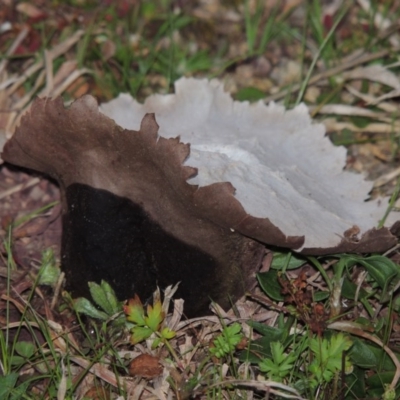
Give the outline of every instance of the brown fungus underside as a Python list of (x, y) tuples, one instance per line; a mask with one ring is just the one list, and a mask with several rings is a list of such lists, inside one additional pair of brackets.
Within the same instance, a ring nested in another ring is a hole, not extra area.
[[(238, 296), (254, 285), (256, 272), (264, 255), (264, 247), (260, 242), (270, 245), (295, 249), (303, 246), (304, 238), (299, 236), (286, 236), (266, 218), (255, 218), (247, 214), (242, 206), (234, 197), (234, 187), (228, 182), (199, 187), (187, 183), (187, 179), (196, 174), (196, 169), (181, 165), (190, 153), (189, 145), (181, 143), (178, 138), (168, 139), (158, 136), (158, 126), (152, 113), (143, 118), (139, 131), (125, 130), (99, 111), (97, 101), (92, 96), (85, 96), (72, 104), (68, 109), (64, 107), (62, 99), (36, 99), (13, 136), (5, 145), (2, 157), (7, 162), (46, 174), (57, 180), (61, 189), (63, 212), (62, 264), (66, 274), (67, 286), (74, 296), (88, 296), (88, 281), (107, 280), (114, 288), (119, 299), (126, 299), (136, 293), (144, 300), (150, 297), (157, 284), (161, 288), (180, 282), (177, 295), (185, 299), (185, 312), (189, 317), (206, 313), (211, 299), (227, 309)], [(309, 254), (327, 254), (331, 252), (385, 250), (396, 242), (387, 228), (367, 231), (357, 243), (343, 239), (340, 245), (329, 249), (306, 249)]]

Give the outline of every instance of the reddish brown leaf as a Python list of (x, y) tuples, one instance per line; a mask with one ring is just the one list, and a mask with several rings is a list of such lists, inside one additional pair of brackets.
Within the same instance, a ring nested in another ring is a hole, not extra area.
[(89, 399), (98, 400), (108, 400), (111, 398), (110, 391), (107, 391), (104, 387), (100, 386), (94, 386), (88, 390), (85, 394), (85, 398)]
[(145, 378), (150, 379), (154, 378), (158, 376), (162, 373), (163, 369), (159, 362), (159, 358), (148, 354), (141, 354), (141, 355), (132, 360), (129, 366), (129, 371), (130, 375), (135, 376), (140, 376)]

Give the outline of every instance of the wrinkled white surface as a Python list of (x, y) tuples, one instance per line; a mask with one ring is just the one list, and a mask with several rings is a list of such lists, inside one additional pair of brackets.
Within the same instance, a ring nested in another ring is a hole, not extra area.
[[(175, 83), (175, 95), (154, 95), (146, 99), (142, 105), (125, 93), (100, 107), (101, 111), (125, 128), (137, 130), (145, 113), (154, 112), (160, 128), (159, 135), (167, 138), (180, 136), (182, 142), (191, 144), (191, 153), (185, 164), (198, 168), (198, 175), (188, 182), (204, 186), (215, 182), (230, 181), (236, 189), (236, 196), (248, 213), (256, 217), (268, 218), (287, 235), (305, 235), (305, 247), (332, 247), (340, 243), (343, 232), (357, 224), (362, 233), (376, 226), (387, 208), (387, 200), (364, 202), (372, 186), (372, 182), (366, 182), (361, 175), (343, 171), (347, 150), (343, 147), (335, 147), (325, 135), (324, 125), (312, 123), (305, 104), (287, 112), (282, 106), (273, 103), (266, 106), (262, 101), (255, 104), (233, 101), (230, 95), (224, 92), (222, 84), (216, 80), (211, 81), (182, 78)], [(392, 214), (392, 218), (386, 223), (389, 227), (397, 216)]]

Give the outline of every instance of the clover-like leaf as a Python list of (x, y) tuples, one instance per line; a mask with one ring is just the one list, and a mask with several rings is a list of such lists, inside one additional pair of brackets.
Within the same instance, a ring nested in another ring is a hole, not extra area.
[(24, 341), (20, 341), (15, 344), (15, 351), (21, 356), (27, 359), (31, 357), (35, 352), (36, 350), (35, 346), (32, 342)]

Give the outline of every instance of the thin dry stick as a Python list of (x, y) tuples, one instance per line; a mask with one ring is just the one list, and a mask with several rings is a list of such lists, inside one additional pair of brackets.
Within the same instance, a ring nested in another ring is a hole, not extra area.
[[(210, 388), (221, 386), (229, 386), (233, 385), (246, 387), (250, 387), (254, 389), (272, 393), (285, 398), (304, 400), (307, 400), (300, 396), (296, 390), (282, 383), (276, 382), (270, 380), (266, 381), (250, 380), (229, 380), (218, 382), (207, 387)], [(283, 392), (282, 390), (289, 392), (290, 393)]]
[(380, 187), (393, 180), (397, 178), (400, 174), (400, 167), (399, 167), (392, 171), (391, 171), (388, 173), (381, 176), (377, 179), (375, 181), (373, 187), (376, 188)]
[(28, 328), (28, 329), (32, 327), (39, 329), (42, 327), (37, 323), (33, 321), (29, 321), (29, 323), (24, 321), (18, 321), (16, 322), (12, 322), (0, 327), (0, 330), (13, 329), (14, 329), (22, 327)]
[(87, 360), (82, 357), (78, 356), (72, 356), (69, 360), (77, 364), (83, 368), (87, 370), (99, 378), (117, 388), (122, 387), (130, 391), (134, 390), (136, 385), (132, 382), (126, 379), (121, 377), (117, 377), (113, 372), (109, 370), (107, 366), (99, 363), (93, 364)]
[[(0, 74), (0, 81), (1, 79), (0, 87), (0, 91), (4, 90), (6, 88), (17, 81), (19, 79), (16, 77), (15, 76), (7, 79), (3, 78)], [(8, 110), (1, 110), (1, 112), (5, 112)]]
[[(386, 56), (392, 52), (396, 52), (400, 50), (400, 46), (392, 49), (386, 49), (372, 54), (368, 54), (368, 53), (349, 61), (346, 63), (342, 63), (337, 66), (316, 75), (310, 78), (308, 86), (309, 86), (323, 80), (339, 74), (346, 70), (363, 64)], [(281, 99), (288, 95), (297, 91), (302, 87), (302, 83), (297, 83), (286, 89), (282, 91), (267, 97), (264, 100), (267, 104), (268, 102)]]
[(0, 66), (0, 74), (2, 73), (6, 66), (8, 62), (8, 57), (11, 56), (28, 34), (29, 30), (26, 26), (25, 28), (21, 30), (17, 37), (7, 51), (5, 55), (6, 57), (1, 61)]
[(16, 103), (14, 107), (18, 110), (10, 113), (6, 127), (6, 132), (13, 132), (19, 120), (19, 116), (21, 116), (24, 111), (25, 104), (28, 104), (32, 97), (36, 92), (40, 86), (44, 83), (45, 75), (45, 71), (41, 71), (32, 89), (21, 99)]
[(35, 185), (39, 183), (41, 179), (37, 178), (33, 178), (27, 183), (23, 183), (16, 185), (11, 188), (7, 190), (5, 190), (1, 193), (0, 194), (0, 200), (6, 197), (10, 196), (15, 193)]
[[(11, 281), (14, 281), (20, 279), (25, 275), (28, 273), (24, 271), (13, 270), (9, 271), (10, 270), (6, 267), (0, 267), (0, 277), (7, 278), (9, 277)], [(3, 262), (5, 261), (3, 256), (1, 254), (1, 259)]]
[(85, 74), (91, 73), (92, 71), (86, 68), (81, 68), (83, 69), (73, 71), (59, 86), (54, 88), (49, 94), (49, 96), (56, 97), (60, 95), (76, 80), (81, 76)]
[(53, 63), (53, 57), (50, 51), (46, 49), (44, 52), (45, 67), (46, 75), (46, 83), (44, 91), (44, 95), (48, 96), (54, 88), (54, 84)]
[(56, 305), (62, 289), (62, 285), (64, 281), (65, 275), (64, 271), (63, 273), (62, 271), (58, 279), (54, 290), (54, 294), (51, 302), (50, 309), (53, 311)]
[(347, 129), (353, 132), (371, 133), (376, 135), (379, 134), (387, 135), (392, 133), (400, 129), (400, 124), (396, 123), (391, 124), (387, 123), (373, 123), (373, 122), (362, 128), (348, 122), (340, 122), (334, 121), (327, 119), (325, 121), (325, 125), (328, 131), (332, 131), (334, 130), (339, 131), (345, 129)]
[(319, 114), (331, 114), (347, 116), (359, 116), (373, 119), (378, 120), (383, 120), (386, 122), (390, 122), (393, 120), (388, 117), (388, 113), (382, 112), (377, 112), (361, 107), (342, 104), (327, 104), (320, 107), (316, 106), (308, 106), (309, 110), (315, 114), (317, 108)]
[[(69, 38), (63, 42), (57, 45), (52, 49), (49, 52), (52, 58), (55, 59), (66, 52), (71, 47), (81, 38), (84, 33), (84, 30), (78, 30)], [(25, 71), (22, 75), (13, 85), (7, 92), (8, 97), (13, 93), (30, 77), (44, 66), (44, 61), (40, 60)]]
[[(360, 274), (360, 278), (356, 290), (354, 297), (354, 304), (357, 304), (359, 300), (360, 290), (361, 292), (362, 285), (364, 282), (368, 273), (366, 270), (363, 270)], [(357, 319), (359, 315), (359, 311), (357, 307), (354, 307), (354, 320), (356, 320)]]
[(369, 94), (365, 93), (363, 93), (357, 90), (350, 84), (346, 85), (345, 86), (345, 87), (351, 94), (369, 104), (376, 104), (377, 107), (387, 113), (396, 114), (398, 113), (398, 106), (389, 102), (384, 102), (376, 103), (376, 98), (373, 96)]

